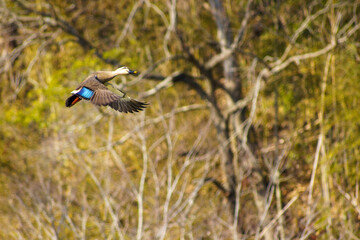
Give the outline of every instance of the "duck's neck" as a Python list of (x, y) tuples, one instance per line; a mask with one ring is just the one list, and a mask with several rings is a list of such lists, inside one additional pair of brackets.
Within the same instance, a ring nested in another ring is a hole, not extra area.
[(104, 83), (107, 82), (111, 80), (115, 77), (121, 74), (122, 74), (122, 73), (116, 70), (114, 71), (99, 71), (95, 73), (96, 77), (97, 77), (97, 79)]
[(109, 81), (118, 75), (120, 75), (115, 71), (99, 71), (95, 73), (96, 76), (98, 80), (99, 80), (104, 83)]

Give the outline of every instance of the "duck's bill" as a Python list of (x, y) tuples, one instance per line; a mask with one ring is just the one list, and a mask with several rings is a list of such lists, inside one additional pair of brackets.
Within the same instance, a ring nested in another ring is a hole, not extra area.
[(139, 73), (135, 70), (129, 70), (129, 74), (136, 75)]

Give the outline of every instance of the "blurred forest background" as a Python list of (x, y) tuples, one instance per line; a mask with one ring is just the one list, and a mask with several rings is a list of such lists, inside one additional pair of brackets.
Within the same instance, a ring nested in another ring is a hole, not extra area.
[[(328, 1), (234, 0), (155, 0), (120, 1), (116, 0), (87, 1), (83, 0), (0, 0), (0, 204), (0, 239), (298, 239), (360, 239), (360, 199), (359, 195), (360, 147), (360, 11), (359, 0)], [(65, 108), (64, 102), (74, 88), (90, 73), (97, 70), (113, 70), (122, 64), (141, 72), (139, 76), (118, 77), (111, 82), (133, 97), (151, 103), (145, 112), (134, 114), (121, 114), (109, 108), (99, 108), (83, 101), (72, 108)]]

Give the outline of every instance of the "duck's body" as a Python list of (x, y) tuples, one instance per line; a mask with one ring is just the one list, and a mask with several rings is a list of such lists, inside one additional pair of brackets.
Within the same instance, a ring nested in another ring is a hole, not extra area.
[(131, 70), (126, 67), (121, 67), (114, 71), (99, 71), (91, 74), (73, 91), (71, 96), (66, 100), (66, 107), (71, 107), (81, 100), (90, 100), (93, 104), (101, 106), (109, 106), (114, 109), (120, 112), (131, 113), (140, 111), (144, 109), (147, 104), (130, 98), (126, 94), (122, 92), (122, 95), (118, 95), (109, 90), (104, 84), (119, 75), (136, 74), (136, 71)]

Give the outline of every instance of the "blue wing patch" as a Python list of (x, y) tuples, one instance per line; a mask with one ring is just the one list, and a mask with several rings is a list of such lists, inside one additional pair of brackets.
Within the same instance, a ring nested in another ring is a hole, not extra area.
[(85, 99), (89, 100), (93, 95), (94, 93), (95, 92), (85, 87), (81, 87), (83, 88), (76, 94), (78, 95)]

